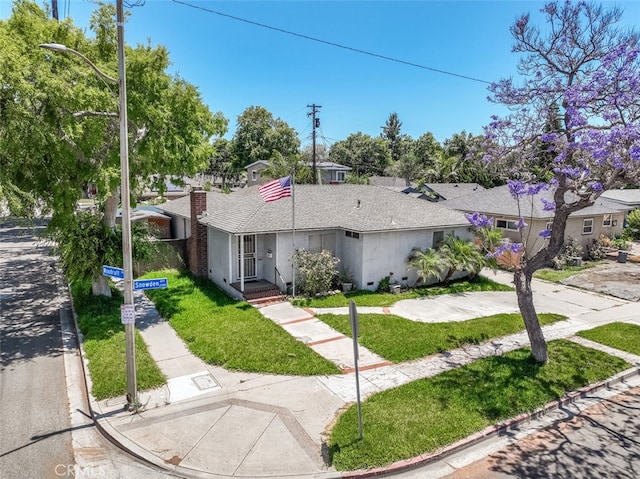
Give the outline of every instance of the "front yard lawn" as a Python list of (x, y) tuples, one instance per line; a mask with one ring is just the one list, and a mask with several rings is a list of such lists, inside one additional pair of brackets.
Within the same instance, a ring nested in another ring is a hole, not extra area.
[[(525, 329), (521, 314), (498, 314), (459, 322), (429, 323), (418, 322), (387, 314), (359, 314), (359, 340), (360, 344), (386, 359), (395, 363), (417, 359), (440, 352), (460, 347), (466, 344), (478, 344), (489, 339), (519, 332)], [(345, 315), (323, 314), (316, 317), (346, 335), (351, 336), (349, 316)], [(566, 317), (558, 314), (539, 314), (540, 325), (545, 325), (566, 319)]]
[(535, 278), (551, 282), (558, 283), (567, 278), (587, 269), (593, 268), (595, 266), (602, 263), (602, 261), (594, 262), (586, 263), (581, 266), (566, 266), (561, 270), (550, 268), (544, 268), (539, 270), (534, 273)]
[(166, 289), (147, 290), (147, 294), (163, 317), (169, 319), (171, 325), (193, 353), (208, 363), (234, 370), (279, 374), (310, 375), (339, 374), (339, 370), (336, 365), (322, 357), (304, 344), (294, 338), (275, 323), (261, 315), (259, 311), (246, 302), (234, 300), (208, 280), (194, 277), (187, 273), (174, 270), (165, 270), (147, 274), (143, 278), (166, 277), (170, 286)]
[[(113, 298), (91, 295), (91, 285), (87, 283), (75, 283), (71, 288), (78, 325), (83, 335), (83, 345), (87, 358), (92, 384), (92, 395), (99, 400), (122, 395), (127, 393), (126, 371), (126, 348), (124, 327), (121, 323), (120, 305), (124, 303), (122, 295), (118, 290), (112, 291)], [(137, 386), (140, 391), (164, 385), (166, 379), (147, 350), (146, 344), (136, 329), (135, 333)]]
[(381, 293), (365, 290), (356, 291), (311, 298), (298, 298), (292, 301), (295, 306), (314, 308), (327, 308), (348, 306), (352, 298), (357, 306), (376, 306), (381, 307), (390, 306), (401, 300), (446, 294), (485, 291), (513, 291), (512, 287), (495, 282), (483, 276), (479, 275), (472, 280), (462, 280), (453, 282), (448, 285), (434, 285), (415, 288), (399, 294)]
[(363, 430), (363, 441), (358, 438), (357, 406), (353, 405), (339, 418), (330, 434), (329, 448), (333, 466), (340, 470), (349, 470), (378, 467), (434, 451), (492, 425), (526, 412), (530, 412), (577, 389), (613, 376), (629, 367), (625, 361), (602, 352), (563, 340), (549, 341), (549, 363), (538, 365), (532, 358), (529, 349), (516, 350), (501, 356), (491, 356), (450, 371), (373, 395), (362, 404)]
[(640, 356), (640, 326), (633, 324), (616, 322), (603, 325), (589, 330), (577, 332), (577, 335), (584, 338), (624, 351)]

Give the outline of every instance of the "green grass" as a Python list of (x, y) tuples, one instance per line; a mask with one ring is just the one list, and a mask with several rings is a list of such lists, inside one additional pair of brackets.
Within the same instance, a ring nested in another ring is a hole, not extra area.
[[(113, 291), (113, 297), (92, 296), (89, 283), (76, 283), (72, 288), (75, 310), (78, 317), (78, 325), (83, 335), (83, 345), (87, 358), (92, 384), (92, 392), (95, 398), (99, 400), (126, 394), (127, 390), (126, 375), (126, 347), (124, 327), (121, 323), (120, 309), (123, 299), (120, 291)], [(137, 330), (135, 332), (137, 385), (139, 390), (145, 390), (165, 384), (166, 379), (147, 350), (145, 343)]]
[[(458, 322), (434, 323), (422, 323), (387, 314), (359, 314), (359, 343), (384, 358), (395, 363), (417, 359), (440, 352), (460, 347), (466, 344), (478, 344), (489, 339), (515, 333), (525, 329), (521, 314), (500, 314)], [(348, 315), (323, 314), (316, 317), (346, 335), (352, 335)], [(567, 318), (558, 314), (538, 314), (541, 325), (551, 324)]]
[(640, 326), (634, 324), (615, 322), (577, 333), (578, 336), (624, 351), (640, 356)]
[(309, 375), (336, 374), (340, 372), (336, 365), (322, 357), (305, 345), (294, 338), (275, 323), (261, 315), (259, 311), (246, 302), (234, 300), (207, 279), (195, 278), (188, 274), (174, 270), (165, 270), (147, 274), (143, 278), (168, 277), (168, 289), (148, 290), (147, 294), (154, 302), (161, 315), (169, 320), (171, 325), (193, 353), (208, 363), (234, 370), (280, 374)]
[(565, 266), (562, 270), (558, 270), (551, 268), (544, 268), (539, 270), (534, 273), (535, 278), (551, 282), (557, 283), (584, 270), (592, 268), (602, 262), (589, 262), (591, 263), (586, 263), (581, 266)]
[(531, 411), (576, 389), (607, 378), (629, 367), (623, 360), (565, 340), (558, 340), (548, 343), (550, 362), (542, 366), (535, 363), (528, 349), (517, 350), (501, 356), (488, 357), (459, 368), (373, 395), (362, 404), (364, 439), (359, 441), (357, 411), (355, 404), (340, 416), (331, 433), (329, 444), (333, 466), (340, 470), (349, 470), (378, 467), (434, 451), (494, 424), (522, 413)]
[(348, 305), (353, 299), (357, 306), (390, 306), (401, 300), (446, 294), (482, 291), (513, 291), (512, 287), (495, 282), (483, 276), (478, 276), (472, 280), (462, 280), (454, 282), (446, 286), (440, 285), (427, 286), (413, 289), (400, 294), (382, 293), (362, 290), (313, 298), (299, 298), (292, 301), (293, 305), (304, 307), (319, 308), (343, 307)]

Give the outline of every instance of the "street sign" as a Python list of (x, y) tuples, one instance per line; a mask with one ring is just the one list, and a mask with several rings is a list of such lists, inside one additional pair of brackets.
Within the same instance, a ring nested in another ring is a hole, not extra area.
[(106, 276), (118, 279), (124, 279), (124, 270), (121, 268), (103, 265), (103, 275)]
[(130, 324), (135, 324), (135, 306), (132, 304), (122, 304), (121, 307), (121, 323), (125, 325)]
[(168, 282), (167, 278), (154, 278), (156, 279), (138, 280), (134, 280), (133, 284), (133, 288), (135, 291), (152, 289), (167, 288), (168, 286)]

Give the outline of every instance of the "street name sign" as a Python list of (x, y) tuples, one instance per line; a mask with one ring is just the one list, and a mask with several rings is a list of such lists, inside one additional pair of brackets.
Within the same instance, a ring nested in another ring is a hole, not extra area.
[(124, 279), (124, 270), (121, 268), (103, 265), (103, 275), (106, 276), (113, 278), (120, 279)]
[(168, 282), (167, 278), (155, 278), (157, 279), (138, 280), (134, 280), (133, 288), (135, 291), (152, 289), (167, 288), (168, 286)]

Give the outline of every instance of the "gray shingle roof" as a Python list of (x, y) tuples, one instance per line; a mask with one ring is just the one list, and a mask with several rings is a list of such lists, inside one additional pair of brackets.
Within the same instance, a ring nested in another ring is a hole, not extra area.
[(175, 200), (168, 201), (162, 204), (156, 205), (157, 208), (169, 214), (174, 215), (190, 218), (190, 196), (186, 196)]
[(477, 193), (477, 192), (486, 190), (484, 187), (476, 183), (429, 183), (425, 185), (448, 200)]
[[(365, 185), (295, 185), (295, 230), (342, 229), (364, 232), (422, 229), (459, 226), (469, 224), (463, 214), (442, 204), (436, 204), (414, 198), (380, 187)], [(207, 193), (207, 215), (202, 217), (200, 222), (229, 233), (261, 233), (292, 230), (292, 218), (292, 198), (286, 198), (266, 204), (258, 192), (259, 186), (253, 186), (231, 194)], [(186, 216), (189, 206), (180, 199), (160, 206), (166, 212)]]
[(635, 205), (640, 204), (640, 189), (615, 189), (613, 190), (609, 190), (602, 193), (602, 197), (615, 201), (629, 205)]
[[(520, 214), (518, 204), (511, 194), (506, 184), (486, 190), (477, 192), (469, 196), (461, 197), (446, 201), (447, 206), (463, 211), (477, 211), (492, 216), (503, 215), (501, 216), (517, 217), (521, 216), (542, 219), (549, 219), (553, 217), (553, 211), (544, 211), (541, 197), (550, 202), (553, 198), (553, 191), (544, 191), (539, 195), (532, 197), (533, 201), (520, 200)], [(589, 216), (607, 214), (619, 212), (620, 208), (614, 208), (611, 203), (598, 199), (594, 205), (572, 213), (571, 216)]]

